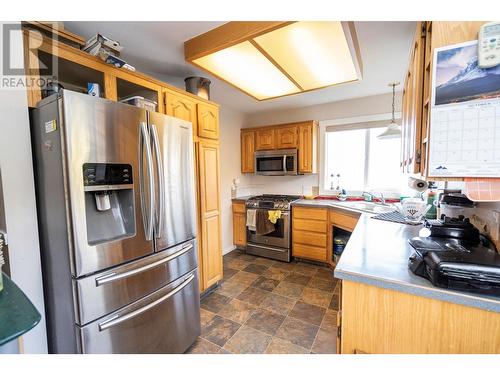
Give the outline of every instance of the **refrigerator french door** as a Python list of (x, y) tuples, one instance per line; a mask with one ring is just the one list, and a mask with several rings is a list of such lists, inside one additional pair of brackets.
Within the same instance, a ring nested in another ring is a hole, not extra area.
[[(49, 344), (49, 351), (56, 353), (180, 353), (187, 349), (199, 333), (199, 305), (195, 227), (193, 154), (192, 149), (192, 124), (125, 104), (65, 90), (41, 101), (32, 114), (32, 132), (40, 235)], [(159, 331), (153, 339), (154, 326)]]
[(193, 170), (194, 162), (194, 153), (192, 137), (192, 127), (191, 123), (153, 112), (148, 112), (148, 120), (151, 137), (152, 148), (154, 148), (155, 180), (159, 182), (155, 184), (155, 196), (157, 208), (155, 218), (155, 242), (157, 250), (162, 250), (195, 237), (196, 227), (195, 202), (193, 198), (195, 194), (195, 186)]

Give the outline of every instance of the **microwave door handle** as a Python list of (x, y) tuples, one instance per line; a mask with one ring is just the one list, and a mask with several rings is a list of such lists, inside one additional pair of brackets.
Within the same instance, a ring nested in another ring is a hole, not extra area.
[[(154, 203), (154, 190), (153, 171), (152, 164), (151, 147), (146, 124), (145, 122), (140, 122), (140, 133), (139, 162), (140, 190), (141, 204), (141, 208), (145, 233), (146, 240), (152, 240)], [(149, 189), (149, 208), (146, 202), (144, 182), (145, 182), (144, 175), (144, 148), (146, 152), (147, 171), (149, 183), (148, 187)]]
[(283, 157), (283, 166), (284, 174), (287, 174), (286, 161), (287, 156), (286, 153)]
[(155, 125), (151, 124), (153, 138), (154, 154), (155, 152), (158, 181), (159, 195), (159, 200), (158, 204), (159, 208), (156, 212), (157, 216), (157, 224), (156, 230), (157, 234), (157, 238), (161, 238), (163, 235), (163, 222), (165, 203), (165, 189), (162, 158), (157, 129)]

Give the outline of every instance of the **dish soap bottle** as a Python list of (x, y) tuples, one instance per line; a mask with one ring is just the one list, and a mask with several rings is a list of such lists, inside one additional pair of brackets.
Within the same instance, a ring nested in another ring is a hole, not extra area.
[(436, 219), (437, 217), (437, 208), (436, 206), (438, 194), (436, 192), (433, 188), (434, 187), (430, 187), (427, 191), (426, 198), (427, 204), (431, 206), (427, 212), (425, 216), (426, 219)]

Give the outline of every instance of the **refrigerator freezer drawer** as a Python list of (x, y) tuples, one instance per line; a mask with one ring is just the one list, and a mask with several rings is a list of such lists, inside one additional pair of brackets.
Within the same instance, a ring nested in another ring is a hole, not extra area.
[(119, 310), (85, 326), (77, 328), (82, 353), (89, 354), (106, 353), (140, 354), (147, 353), (183, 353), (195, 340), (200, 333), (200, 308), (197, 271), (195, 270), (155, 292)]
[(196, 241), (193, 240), (185, 243), (127, 264), (113, 268), (103, 272), (80, 279), (74, 280), (77, 302), (76, 321), (77, 325), (84, 325), (133, 302), (157, 290), (193, 270), (197, 267), (197, 258)]

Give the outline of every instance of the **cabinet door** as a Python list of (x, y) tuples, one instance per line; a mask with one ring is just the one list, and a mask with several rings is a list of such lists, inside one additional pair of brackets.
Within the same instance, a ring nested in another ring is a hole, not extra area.
[(219, 139), (219, 131), (218, 110), (216, 107), (201, 103), (197, 104), (198, 130), (198, 136), (204, 138), (215, 139)]
[(295, 148), (297, 147), (297, 126), (286, 126), (277, 128), (275, 132), (276, 136), (276, 148), (280, 149)]
[(255, 141), (255, 131), (241, 131), (241, 173), (254, 173), (255, 169), (254, 168), (254, 163)]
[(186, 97), (173, 93), (166, 91), (165, 94), (165, 99), (166, 107), (165, 111), (167, 115), (191, 122), (193, 126), (193, 134), (197, 134), (197, 116), (196, 103), (192, 100)]
[(200, 211), (200, 222), (201, 258), (200, 262), (203, 269), (203, 289), (206, 289), (221, 279), (222, 279), (222, 260), (221, 237), (220, 208), (220, 192), (219, 185), (220, 181), (219, 172), (219, 145), (212, 142), (206, 141), (200, 141), (198, 145), (199, 181), (199, 187), (200, 195), (199, 199)]
[(246, 215), (242, 213), (233, 213), (233, 244), (239, 247), (243, 247), (246, 246)]
[(314, 169), (315, 157), (314, 152), (315, 148), (313, 142), (314, 123), (309, 123), (305, 124), (298, 125), (298, 167), (299, 173), (314, 173)]
[(424, 69), (425, 35), (425, 23), (421, 22), (417, 22), (417, 28), (413, 42), (410, 56), (409, 67), (405, 80), (403, 90), (403, 105), (402, 128), (402, 162), (403, 172), (416, 173), (420, 172), (422, 132), (423, 78)]
[(274, 129), (266, 129), (264, 130), (257, 130), (256, 133), (256, 150), (272, 150), (276, 148), (275, 145), (275, 133)]

